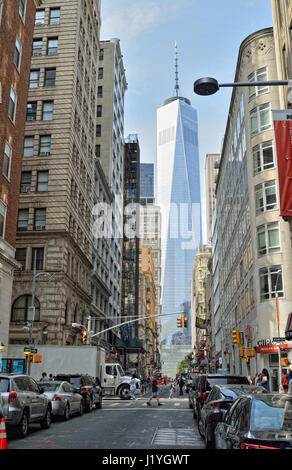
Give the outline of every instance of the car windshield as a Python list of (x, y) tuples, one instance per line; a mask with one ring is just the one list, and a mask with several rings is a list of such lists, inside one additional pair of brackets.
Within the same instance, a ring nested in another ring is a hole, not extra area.
[(81, 377), (70, 377), (70, 383), (74, 386), (75, 386), (79, 387), (81, 384)]
[(241, 386), (239, 385), (238, 387), (226, 388), (222, 388), (221, 391), (222, 395), (227, 398), (230, 397), (235, 399), (240, 396), (245, 394), (254, 393), (262, 393), (267, 391), (262, 387), (254, 386)]
[(60, 384), (52, 382), (51, 383), (47, 382), (42, 382), (38, 384), (40, 385), (39, 386), (44, 389), (45, 392), (56, 391)]
[(292, 397), (280, 396), (272, 396), (254, 400), (251, 412), (250, 431), (292, 431)]
[(3, 392), (1, 393), (8, 392), (9, 390), (9, 379), (4, 378), (0, 378), (0, 393)]

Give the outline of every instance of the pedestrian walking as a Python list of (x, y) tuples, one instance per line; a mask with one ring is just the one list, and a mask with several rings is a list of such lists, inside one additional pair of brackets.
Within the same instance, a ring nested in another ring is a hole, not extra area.
[(183, 395), (183, 391), (184, 381), (182, 376), (181, 376), (178, 382), (180, 390), (180, 395)]
[(135, 374), (132, 374), (130, 382), (130, 395), (132, 400), (137, 400), (136, 395), (135, 397), (136, 385), (139, 379), (137, 379)]
[(176, 390), (175, 384), (173, 381), (171, 384), (171, 388), (169, 398), (173, 398), (173, 396)]
[(288, 394), (292, 394), (292, 380), (289, 381), (288, 390)]
[(270, 392), (269, 375), (269, 373), (267, 369), (265, 367), (262, 371), (262, 378), (261, 383), (262, 381), (262, 386), (268, 391), (266, 392)]
[(284, 371), (284, 372), (282, 376), (282, 383), (284, 391), (284, 393), (288, 393), (289, 381), (287, 375), (288, 375), (287, 371)]
[(156, 378), (154, 377), (152, 384), (152, 395), (148, 401), (146, 402), (148, 406), (152, 406), (151, 405), (150, 401), (151, 402), (153, 398), (157, 400), (158, 406), (160, 406), (162, 405), (159, 400), (158, 395), (159, 388), (158, 383)]
[(47, 373), (45, 372), (42, 373), (42, 379), (41, 377), (40, 382), (48, 382), (50, 381), (48, 377), (47, 378)]

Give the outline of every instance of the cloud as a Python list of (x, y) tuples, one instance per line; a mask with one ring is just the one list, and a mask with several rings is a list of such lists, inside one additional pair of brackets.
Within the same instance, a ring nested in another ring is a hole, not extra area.
[(168, 20), (175, 15), (177, 11), (183, 7), (182, 0), (178, 2), (175, 0), (120, 0), (106, 0), (107, 4), (104, 8), (104, 16), (102, 8), (102, 16), (101, 39), (109, 39), (117, 36), (123, 43), (125, 43), (154, 28)]

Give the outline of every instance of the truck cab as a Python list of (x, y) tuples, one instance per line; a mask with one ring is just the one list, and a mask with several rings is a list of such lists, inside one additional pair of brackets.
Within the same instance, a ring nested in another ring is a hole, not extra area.
[[(120, 364), (107, 363), (103, 363), (100, 367), (101, 367), (100, 380), (103, 391), (103, 395), (120, 396), (121, 399), (130, 399), (130, 384), (131, 376), (126, 376)], [(140, 379), (137, 387), (140, 388)]]

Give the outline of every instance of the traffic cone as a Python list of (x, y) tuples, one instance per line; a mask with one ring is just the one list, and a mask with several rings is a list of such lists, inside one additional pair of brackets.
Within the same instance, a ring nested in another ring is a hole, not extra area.
[(5, 419), (3, 418), (1, 419), (0, 428), (0, 450), (3, 449), (8, 449), (7, 444), (7, 438), (6, 434)]

